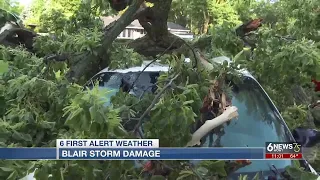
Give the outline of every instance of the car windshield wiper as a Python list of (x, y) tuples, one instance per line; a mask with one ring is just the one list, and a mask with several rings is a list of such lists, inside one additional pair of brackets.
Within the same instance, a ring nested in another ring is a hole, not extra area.
[(281, 174), (278, 170), (275, 165), (272, 164), (270, 167), (270, 164), (268, 164), (270, 171), (272, 171), (273, 172), (275, 176), (268, 176), (268, 180), (277, 180), (278, 175), (282, 175)]
[(277, 180), (277, 179), (279, 175), (281, 179), (288, 180), (292, 179), (290, 176), (285, 173), (287, 171), (285, 170), (282, 172), (279, 171), (276, 166), (272, 164), (270, 167), (270, 164), (268, 164), (269, 168), (274, 174), (276, 176), (268, 176), (268, 180)]

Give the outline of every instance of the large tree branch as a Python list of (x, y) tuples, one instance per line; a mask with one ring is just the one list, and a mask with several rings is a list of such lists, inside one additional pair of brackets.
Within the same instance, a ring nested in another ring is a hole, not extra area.
[[(179, 48), (187, 42), (178, 37), (168, 32), (167, 20), (169, 11), (170, 11), (172, 0), (147, 0), (145, 1), (154, 3), (152, 7), (145, 7), (141, 6), (144, 0), (134, 0), (133, 2), (120, 18), (116, 21), (112, 23), (105, 28), (105, 33), (102, 42), (102, 46), (98, 50), (98, 58), (92, 55), (88, 57), (81, 60), (76, 60), (76, 63), (72, 63), (69, 74), (67, 76), (70, 81), (73, 77), (77, 81), (80, 77), (84, 75), (88, 76), (97, 73), (100, 69), (96, 67), (102, 63), (104, 63), (103, 67), (107, 66), (109, 61), (107, 52), (113, 42), (122, 31), (134, 20), (138, 18), (139, 22), (144, 28), (147, 32), (147, 35), (143, 37), (129, 43), (129, 47), (133, 48), (137, 52), (143, 55), (148, 56), (155, 56), (165, 51), (165, 49), (167, 53), (171, 53), (175, 49)], [(90, 61), (88, 59), (94, 59)], [(170, 49), (168, 50), (168, 46)]]
[[(129, 42), (129, 46), (139, 53), (146, 56), (155, 56), (158, 54), (163, 52), (170, 45), (172, 41), (176, 41), (175, 42), (170, 50), (176, 49), (181, 47), (185, 42), (178, 37), (168, 32), (168, 28), (167, 24), (168, 16), (171, 6), (172, 0), (147, 0), (145, 1), (153, 3), (153, 7), (146, 8), (138, 17), (139, 22), (144, 29), (146, 30), (147, 34), (143, 37), (136, 40), (130, 43)], [(168, 51), (169, 54), (172, 51)]]
[(106, 52), (106, 50), (110, 47), (112, 43), (117, 37), (127, 26), (131, 24), (131, 22), (135, 20), (137, 14), (136, 14), (141, 5), (144, 1), (145, 0), (134, 0), (133, 2), (120, 18), (114, 23), (112, 23), (112, 27), (109, 27), (107, 28), (103, 39), (102, 46), (99, 51), (99, 54), (102, 55)]
[[(110, 24), (104, 29), (105, 33), (101, 43), (103, 45), (97, 50), (98, 56), (87, 54), (87, 57), (78, 57), (71, 61), (70, 70), (67, 75), (67, 77), (71, 82), (78, 81), (83, 76), (89, 76), (93, 75), (109, 64), (108, 50), (113, 42), (122, 31), (134, 20), (138, 18), (140, 23), (145, 29), (148, 32), (146, 36), (135, 41), (131, 44), (129, 46), (139, 53), (146, 56), (154, 56), (163, 52), (170, 46), (173, 46), (166, 52), (170, 53), (171, 50), (180, 48), (185, 42), (180, 38), (168, 32), (167, 19), (171, 6), (172, 0), (147, 0), (145, 1), (154, 3), (153, 7), (140, 6), (144, 3), (144, 0), (133, 0), (133, 2), (120, 18), (116, 21)], [(176, 42), (172, 45), (171, 45), (173, 41)]]
[(105, 28), (105, 33), (101, 43), (102, 45), (98, 50), (98, 56), (91, 55), (87, 57), (83, 57), (73, 62), (67, 75), (68, 80), (72, 82), (77, 81), (84, 75), (88, 75), (89, 76), (96, 73), (100, 70), (99, 65), (102, 63), (107, 65), (109, 60), (108, 57), (107, 52), (113, 42), (122, 31), (134, 20), (137, 15), (137, 12), (144, 0), (134, 0), (133, 2), (120, 18)]
[(153, 19), (152, 14), (152, 9), (149, 7), (145, 9), (137, 16), (137, 20), (138, 19), (140, 24), (144, 29), (145, 31), (146, 29), (147, 34), (152, 34), (152, 26), (150, 20), (152, 17)]
[(152, 17), (151, 21), (152, 27), (152, 35), (155, 35), (156, 42), (161, 36), (165, 36), (168, 35), (168, 27), (167, 25), (168, 15), (170, 11), (172, 0), (159, 0), (153, 2), (154, 6), (152, 8)]
[[(21, 45), (19, 44), (23, 44), (28, 50), (32, 51), (33, 47), (32, 46), (33, 42), (33, 38), (37, 36), (37, 34), (29, 30), (22, 28), (17, 27), (17, 28), (8, 29), (3, 31), (0, 36), (0, 44), (2, 44), (6, 46), (10, 46), (15, 47)], [(17, 37), (14, 36), (17, 35)]]

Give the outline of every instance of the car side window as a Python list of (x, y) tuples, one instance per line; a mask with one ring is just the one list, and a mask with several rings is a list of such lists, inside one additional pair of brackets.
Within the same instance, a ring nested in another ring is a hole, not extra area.
[[(158, 78), (160, 74), (159, 72), (144, 72), (140, 74), (140, 72), (119, 73), (115, 72), (107, 72), (99, 74), (97, 77), (93, 78), (91, 82), (88, 86), (92, 88), (94, 83), (99, 82), (99, 86), (108, 88), (119, 89), (123, 86), (127, 85), (125, 86), (128, 91), (131, 86), (133, 82), (134, 84), (130, 92), (131, 93), (138, 97), (142, 96), (146, 93), (153, 93), (155, 92), (157, 88), (156, 83)], [(139, 76), (137, 80), (135, 79)]]
[(107, 72), (99, 74), (97, 77), (95, 77), (93, 78), (88, 86), (92, 88), (95, 82), (96, 84), (97, 80), (100, 87), (116, 88), (114, 89), (120, 88), (121, 83), (122, 75), (121, 73)]
[(154, 93), (156, 89), (156, 84), (155, 84), (159, 75), (159, 73), (157, 72), (145, 72), (143, 73), (142, 73), (136, 83), (135, 83), (133, 91), (137, 96), (141, 96), (143, 94), (147, 92), (150, 93)]
[(118, 74), (113, 74), (111, 75), (110, 73), (108, 77), (104, 78), (103, 82), (104, 82), (103, 86), (106, 87), (119, 88), (121, 84), (122, 75), (117, 73)]

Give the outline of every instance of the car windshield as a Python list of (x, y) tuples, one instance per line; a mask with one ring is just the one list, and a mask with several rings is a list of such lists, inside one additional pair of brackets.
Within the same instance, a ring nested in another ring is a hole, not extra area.
[[(265, 147), (265, 142), (292, 142), (293, 139), (274, 106), (262, 89), (252, 78), (246, 77), (240, 84), (234, 85), (233, 83), (232, 104), (238, 108), (239, 116), (237, 120), (233, 120), (228, 124), (223, 125), (224, 132), (208, 136), (203, 146), (208, 147)], [(277, 170), (282, 171), (287, 166), (291, 166), (294, 161), (288, 160), (254, 160), (251, 165), (242, 168), (232, 175), (236, 177), (240, 174), (246, 174), (253, 177), (258, 172), (263, 172), (263, 176), (273, 175), (274, 166)], [(126, 74), (112, 72), (101, 74), (99, 84), (100, 88), (114, 89), (114, 93), (109, 96), (115, 95), (124, 84), (133, 82), (139, 74), (139, 72), (125, 73)], [(152, 92), (155, 90), (152, 85), (156, 82), (156, 78), (159, 76), (159, 72), (143, 72), (135, 83), (134, 90), (130, 92), (135, 94), (137, 96), (142, 96), (145, 91)]]
[[(106, 95), (109, 97), (113, 96), (122, 88), (130, 93), (140, 98), (141, 97), (146, 93), (154, 93), (156, 89), (155, 82), (156, 84), (157, 79), (160, 74), (159, 72), (142, 72), (141, 74), (138, 72), (121, 73), (113, 72), (105, 72), (107, 73), (102, 73), (95, 77), (90, 85), (87, 86), (92, 89), (94, 83), (97, 81), (99, 82), (99, 88), (102, 89), (106, 89), (110, 91), (111, 90), (112, 91)], [(130, 88), (133, 83), (134, 81), (134, 85), (131, 90)], [(107, 105), (111, 104), (109, 100), (106, 104)], [(138, 75), (140, 77), (137, 79)]]
[[(265, 147), (265, 142), (291, 142), (293, 141), (288, 130), (282, 120), (272, 103), (256, 81), (251, 78), (247, 77), (238, 85), (233, 84), (232, 104), (238, 108), (239, 118), (233, 120), (228, 124), (224, 124), (223, 132), (213, 135), (207, 137), (204, 146), (210, 147), (214, 146), (223, 147)], [(263, 172), (263, 176), (276, 175), (272, 172), (274, 165), (280, 172), (287, 166), (292, 165), (293, 161), (289, 160), (254, 160), (251, 165), (239, 169), (234, 175), (245, 174), (250, 174), (252, 178), (257, 172)]]

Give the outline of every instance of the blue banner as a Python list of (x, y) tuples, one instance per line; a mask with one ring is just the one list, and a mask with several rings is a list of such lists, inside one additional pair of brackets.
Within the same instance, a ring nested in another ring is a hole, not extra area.
[(223, 160), (252, 159), (264, 159), (264, 148), (151, 148), (129, 148), (131, 149), (123, 148), (0, 148), (0, 159), (9, 159), (32, 160), (47, 159), (76, 160)]
[(47, 160), (53, 159), (57, 159), (57, 148), (0, 148), (0, 159), (6, 159), (25, 160), (32, 160), (49, 159)]
[(59, 159), (97, 159), (101, 160), (105, 159), (112, 160), (141, 160), (145, 159), (152, 160), (209, 160), (225, 159), (223, 160), (249, 159), (264, 159), (264, 148), (200, 148), (161, 148), (149, 149), (145, 148), (125, 149), (117, 149), (95, 148), (87, 149), (89, 148), (60, 148), (59, 151)]

